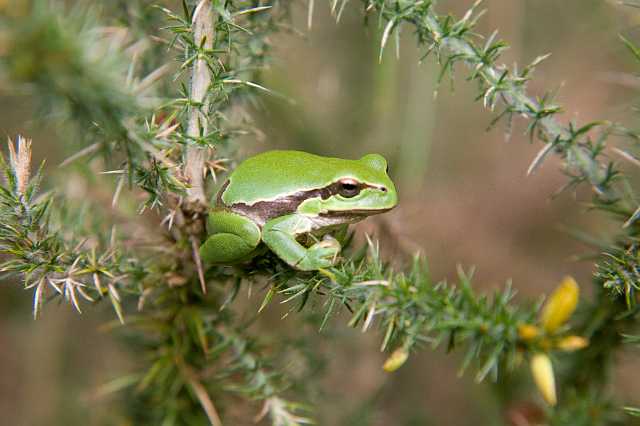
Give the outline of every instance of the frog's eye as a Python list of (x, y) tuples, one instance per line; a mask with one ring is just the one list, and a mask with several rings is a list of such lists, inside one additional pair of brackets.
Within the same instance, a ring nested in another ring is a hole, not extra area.
[(338, 194), (346, 198), (352, 198), (360, 193), (360, 186), (358, 182), (352, 179), (344, 179), (339, 182), (338, 189)]

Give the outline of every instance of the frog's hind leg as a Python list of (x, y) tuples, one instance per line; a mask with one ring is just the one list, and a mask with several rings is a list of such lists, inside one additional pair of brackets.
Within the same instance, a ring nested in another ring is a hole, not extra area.
[(241, 261), (249, 258), (261, 241), (261, 233), (260, 229), (253, 221), (246, 217), (229, 211), (213, 211), (209, 214), (207, 231), (209, 236), (200, 249), (200, 255), (205, 263), (216, 264), (229, 264)]

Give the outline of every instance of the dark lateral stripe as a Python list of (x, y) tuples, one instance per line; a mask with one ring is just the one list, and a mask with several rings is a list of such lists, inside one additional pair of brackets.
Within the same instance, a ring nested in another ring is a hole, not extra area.
[[(290, 214), (295, 212), (301, 203), (309, 199), (318, 198), (325, 200), (334, 195), (338, 194), (340, 189), (340, 183), (339, 181), (322, 188), (293, 193), (276, 200), (259, 201), (252, 204), (242, 203), (234, 203), (231, 207), (232, 210), (249, 217), (255, 219), (265, 222), (273, 218)], [(222, 197), (230, 182), (228, 179), (223, 185), (217, 195), (217, 205), (222, 207), (226, 206)], [(362, 210), (363, 211), (353, 212), (350, 216), (364, 215), (368, 211)], [(359, 183), (361, 189), (374, 187), (375, 186)], [(348, 215), (349, 212), (336, 212), (335, 216)]]
[(314, 198), (320, 198), (325, 199), (331, 196), (323, 188), (318, 190), (302, 191), (288, 195), (277, 200), (259, 201), (250, 205), (245, 203), (236, 203), (231, 206), (232, 210), (261, 221), (265, 222), (273, 218), (283, 216), (295, 212), (300, 204), (306, 200)]

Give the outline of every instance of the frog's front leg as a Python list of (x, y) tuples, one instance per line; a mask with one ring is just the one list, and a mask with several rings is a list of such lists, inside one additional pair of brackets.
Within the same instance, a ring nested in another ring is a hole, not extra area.
[(309, 271), (333, 266), (341, 249), (340, 242), (329, 236), (307, 248), (300, 244), (296, 239), (299, 235), (311, 232), (313, 228), (313, 221), (304, 215), (292, 214), (286, 216), (275, 218), (265, 224), (262, 231), (262, 240), (274, 253), (292, 267), (300, 270)]
[(209, 236), (200, 249), (200, 255), (204, 262), (214, 264), (229, 264), (238, 262), (249, 259), (259, 244), (261, 239), (261, 235), (259, 227), (247, 217), (238, 214), (223, 210), (214, 210), (209, 215), (207, 229)]

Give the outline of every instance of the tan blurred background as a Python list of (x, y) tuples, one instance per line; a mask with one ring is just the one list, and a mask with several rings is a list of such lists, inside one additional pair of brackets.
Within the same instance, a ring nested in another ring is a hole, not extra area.
[[(548, 161), (533, 177), (524, 174), (541, 145), (528, 145), (523, 123), (516, 120), (510, 141), (505, 140), (503, 125), (485, 133), (492, 117), (474, 100), (477, 89), (458, 72), (453, 93), (447, 79), (434, 99), (438, 69), (431, 57), (418, 66), (421, 51), (416, 50), (411, 28), (404, 28), (398, 60), (391, 43), (378, 65), (379, 30), (374, 19), (363, 27), (359, 2), (352, 2), (337, 25), (323, 2), (317, 0), (312, 29), (307, 31), (305, 7), (294, 8), (293, 23), (303, 34), (280, 34), (272, 40), (276, 46), (272, 69), (266, 73), (264, 84), (295, 101), (263, 97), (256, 121), (265, 136), (258, 141), (243, 141), (248, 152), (276, 147), (302, 149), (324, 154), (355, 158), (373, 150), (386, 155), (401, 195), (401, 205), (392, 213), (362, 225), (362, 229), (382, 237), (388, 257), (419, 250), (428, 257), (434, 279), (455, 279), (455, 265), (476, 266), (475, 286), (488, 292), (512, 279), (522, 301), (545, 294), (566, 274), (574, 275), (588, 294), (592, 263), (571, 261), (573, 257), (591, 250), (560, 229), (570, 227), (598, 234), (609, 232), (612, 226), (574, 201), (588, 199), (588, 193), (567, 193), (553, 200), (549, 197), (566, 182), (555, 160)], [(133, 365), (124, 343), (99, 328), (112, 315), (107, 306), (77, 315), (66, 305), (49, 305), (38, 322), (31, 320), (31, 294), (8, 282), (0, 286), (0, 425), (62, 425), (115, 424), (107, 418), (117, 406), (97, 397), (95, 388)], [(508, 63), (526, 64), (540, 54), (553, 53), (537, 70), (529, 89), (536, 94), (559, 89), (558, 102), (565, 106), (567, 120), (611, 119), (635, 124), (629, 109), (637, 94), (618, 74), (640, 71), (617, 37), (620, 32), (640, 42), (640, 13), (610, 0), (490, 0), (477, 32), (489, 35), (496, 27), (512, 47), (502, 58)], [(457, 378), (458, 357), (426, 350), (395, 375), (386, 375), (379, 369), (384, 358), (377, 350), (379, 335), (363, 335), (337, 320), (332, 322), (332, 331), (313, 340), (314, 349), (328, 357), (327, 373), (316, 401), (317, 415), (322, 425), (499, 425), (504, 413), (499, 412), (500, 389), (472, 383), (473, 373)], [(65, 138), (56, 138), (51, 126), (35, 119), (28, 99), (0, 97), (0, 130), (8, 137), (20, 132), (34, 138), (38, 157), (54, 165), (63, 160)], [(640, 403), (631, 356), (623, 356), (619, 389), (628, 402)], [(461, 16), (471, 1), (441, 1), (436, 9)], [(278, 328), (277, 314), (267, 321)], [(524, 394), (515, 398), (535, 400), (535, 396)]]

